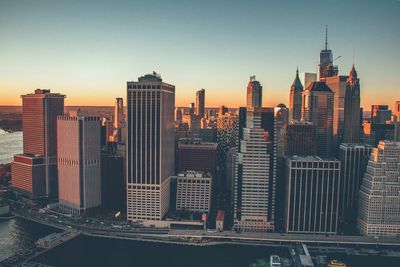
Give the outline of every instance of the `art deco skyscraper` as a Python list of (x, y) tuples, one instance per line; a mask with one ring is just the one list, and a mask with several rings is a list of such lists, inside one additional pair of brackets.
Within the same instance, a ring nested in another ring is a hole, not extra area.
[(125, 141), (123, 137), (125, 137), (124, 133), (123, 135), (125, 125), (124, 114), (123, 98), (116, 98), (114, 109), (114, 120), (113, 122), (116, 133), (115, 133), (117, 141), (120, 143), (124, 143)]
[(257, 81), (255, 80), (255, 76), (251, 76), (247, 88), (247, 108), (257, 107), (261, 107), (262, 105), (262, 88), (261, 84)]
[(22, 95), (22, 108), (23, 112), (22, 116), (23, 124), (23, 154), (19, 155), (15, 155), (12, 164), (12, 185), (16, 190), (33, 198), (48, 197), (57, 197), (57, 162), (56, 158), (57, 154), (57, 116), (64, 114), (64, 100), (65, 96), (57, 93), (52, 93), (47, 89), (36, 89), (34, 93)]
[(299, 75), (298, 68), (296, 71), (296, 75), (295, 80), (294, 80), (290, 90), (289, 107), (290, 116), (289, 121), (300, 121), (301, 119), (302, 103), (302, 98), (303, 86), (300, 80)]
[(148, 74), (138, 78), (138, 82), (127, 82), (127, 154), (127, 214), (128, 220), (142, 220), (147, 221), (158, 220), (162, 220), (169, 208), (170, 176), (174, 174), (174, 116), (175, 94), (175, 86), (165, 83), (157, 73), (153, 72), (153, 74)]
[(205, 113), (205, 89), (202, 89), (196, 92), (196, 115), (200, 117), (201, 118), (203, 118)]
[(101, 123), (99, 117), (89, 116), (82, 116), (79, 111), (72, 115), (72, 111), (69, 116), (58, 116), (57, 121), (57, 149), (59, 189), (59, 205), (61, 210), (70, 214), (81, 215), (101, 205), (101, 184), (100, 127)]
[(325, 82), (313, 82), (303, 92), (303, 103), (302, 118), (304, 121), (311, 122), (315, 125), (316, 129), (317, 149), (317, 155), (322, 156), (330, 156), (332, 149), (333, 114), (333, 99), (334, 95), (330, 88), (326, 84)]
[(363, 235), (377, 236), (396, 235), (400, 234), (400, 166), (400, 142), (394, 142), (386, 140), (379, 142), (378, 147), (373, 149), (367, 167), (367, 171), (364, 176), (359, 195), (358, 220), (358, 228)]
[(352, 69), (346, 82), (346, 88), (344, 106), (344, 129), (343, 142), (348, 143), (355, 143), (359, 142), (360, 138), (360, 85), (356, 70), (354, 69), (354, 63)]

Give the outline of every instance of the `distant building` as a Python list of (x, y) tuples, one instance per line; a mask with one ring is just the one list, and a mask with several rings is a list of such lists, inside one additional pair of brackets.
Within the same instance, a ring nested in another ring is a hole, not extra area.
[(183, 138), (178, 141), (178, 153), (177, 157), (178, 163), (178, 171), (179, 173), (187, 171), (201, 171), (206, 173), (210, 173), (212, 176), (216, 176), (217, 151), (218, 145), (215, 143), (202, 142), (201, 139), (195, 138)]
[(116, 100), (114, 108), (114, 128), (115, 132), (114, 136), (114, 142), (123, 143), (127, 140), (123, 140), (123, 136), (122, 132), (124, 131), (125, 124), (124, 113), (123, 98), (116, 98)]
[(88, 211), (101, 205), (101, 184), (100, 131), (100, 118), (92, 116), (81, 116), (78, 114), (75, 116), (58, 116), (57, 121), (57, 147), (58, 169), (59, 207), (64, 212), (77, 215), (81, 215), (88, 212)]
[(183, 114), (182, 117), (182, 123), (187, 123), (189, 127), (191, 133), (195, 135), (195, 136), (199, 136), (200, 135), (201, 117), (195, 114)]
[(336, 234), (338, 229), (339, 196), (340, 170), (340, 161), (332, 158), (322, 158), (315, 156), (308, 156), (304, 157), (296, 156), (291, 156), (286, 159), (286, 186), (285, 205), (284, 228), (287, 233), (302, 233), (325, 234)]
[(400, 121), (400, 101), (396, 101), (394, 107), (393, 111), (393, 115), (396, 115), (399, 121)]
[(303, 86), (300, 80), (299, 75), (298, 68), (296, 71), (296, 76), (290, 89), (289, 104), (289, 108), (290, 116), (289, 121), (299, 121), (301, 120), (302, 104), (302, 98)]
[(170, 184), (170, 176), (174, 174), (174, 160), (175, 156), (174, 117), (175, 95), (175, 86), (163, 82), (161, 78), (156, 72), (139, 77), (137, 82), (127, 82), (127, 89), (127, 165), (127, 218), (129, 221), (138, 220), (150, 221), (157, 220), (162, 220), (169, 208)]
[(371, 124), (384, 124), (391, 119), (392, 112), (393, 111), (389, 110), (388, 105), (372, 105), (371, 108), (371, 121), (370, 119)]
[(195, 102), (194, 104), (193, 102), (189, 104), (189, 114), (195, 114)]
[(308, 87), (312, 82), (316, 82), (317, 80), (317, 73), (312, 73), (304, 72), (299, 74), (300, 81), (303, 86), (303, 89)]
[(364, 176), (359, 195), (358, 222), (358, 228), (361, 234), (371, 236), (392, 236), (400, 234), (400, 167), (400, 142), (396, 142), (384, 140), (379, 142), (378, 147), (373, 149), (367, 166), (367, 171)]
[(355, 68), (353, 63), (352, 69), (346, 82), (346, 90), (344, 102), (344, 121), (343, 138), (343, 142), (348, 143), (358, 143), (360, 140), (360, 131), (361, 127), (360, 122), (360, 85)]
[(340, 145), (339, 154), (339, 159), (341, 162), (341, 178), (339, 192), (340, 190), (339, 219), (341, 231), (350, 234), (354, 234), (356, 227), (358, 202), (359, 198), (359, 192), (362, 182), (371, 150), (370, 145), (344, 143)]
[(296, 121), (286, 126), (286, 145), (285, 154), (290, 156), (293, 155), (305, 156), (310, 155), (315, 155), (317, 151), (316, 134), (316, 129), (315, 125), (311, 122)]
[(375, 147), (379, 144), (379, 141), (384, 140), (395, 140), (396, 123), (386, 123), (385, 124), (379, 123), (374, 123), (372, 124), (368, 122), (364, 122), (363, 127), (363, 142), (372, 146)]
[(47, 89), (36, 89), (34, 93), (22, 95), (23, 147), (23, 154), (19, 155), (15, 155), (12, 164), (11, 184), (14, 189), (22, 194), (34, 199), (45, 197), (49, 198), (56, 197), (58, 193), (57, 164), (57, 116), (64, 114), (64, 100), (65, 96), (58, 93), (52, 93)]
[(333, 107), (334, 95), (331, 89), (327, 86), (325, 82), (313, 82), (303, 92), (303, 105), (302, 118), (304, 121), (311, 122), (315, 125), (316, 129), (317, 151), (318, 156), (327, 156), (331, 155), (332, 151), (333, 116)]
[(226, 107), (223, 105), (219, 107), (218, 112), (218, 117), (222, 117), (226, 113), (228, 112), (228, 107)]
[(181, 108), (175, 108), (175, 121), (179, 123), (183, 121), (182, 120), (183, 112)]
[(176, 210), (183, 210), (197, 212), (204, 212), (208, 213), (210, 211), (211, 203), (212, 181), (212, 176), (208, 174), (204, 174), (203, 172), (187, 171), (188, 172), (179, 173), (177, 177), (171, 177), (178, 180), (177, 181)]
[(203, 118), (205, 114), (205, 89), (202, 89), (196, 92), (196, 115), (197, 115), (201, 118)]
[(251, 76), (247, 88), (247, 108), (263, 107), (262, 106), (262, 87), (258, 81), (256, 81), (255, 76)]

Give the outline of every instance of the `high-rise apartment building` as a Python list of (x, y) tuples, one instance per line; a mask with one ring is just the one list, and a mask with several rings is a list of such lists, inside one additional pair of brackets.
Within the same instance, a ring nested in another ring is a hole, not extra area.
[(400, 234), (400, 166), (400, 142), (396, 142), (385, 140), (379, 142), (378, 146), (372, 150), (371, 154), (363, 180), (359, 194), (358, 218), (357, 223), (359, 231), (364, 235), (375, 236), (379, 236), (396, 235)]
[(19, 155), (15, 155), (12, 164), (12, 186), (19, 192), (30, 197), (35, 199), (43, 197), (57, 197), (57, 143), (57, 116), (64, 114), (64, 100), (65, 96), (58, 93), (52, 93), (47, 89), (36, 89), (34, 93), (22, 95), (23, 146), (23, 154)]
[(315, 156), (307, 156), (303, 157), (297, 156), (291, 156), (286, 159), (286, 185), (285, 204), (284, 227), (285, 231), (289, 233), (337, 234), (338, 227), (339, 197), (340, 169), (340, 161), (332, 158), (322, 158)]
[(205, 89), (202, 89), (196, 92), (196, 115), (200, 117), (201, 118), (203, 118), (205, 114)]
[(341, 162), (341, 175), (340, 188), (339, 219), (341, 231), (352, 235), (356, 227), (357, 211), (360, 188), (365, 171), (369, 156), (371, 152), (371, 146), (361, 144), (341, 143), (339, 151), (339, 159)]
[(289, 156), (294, 155), (304, 156), (311, 155), (315, 155), (317, 151), (316, 134), (316, 130), (315, 125), (311, 122), (296, 121), (286, 126), (286, 139), (285, 154)]
[(327, 156), (331, 155), (332, 149), (333, 116), (333, 101), (334, 95), (330, 88), (326, 84), (325, 82), (313, 82), (303, 92), (303, 105), (302, 118), (304, 121), (311, 122), (315, 125), (316, 129), (317, 151), (318, 156)]
[(352, 69), (346, 82), (346, 87), (344, 103), (344, 117), (343, 142), (348, 143), (358, 143), (360, 140), (360, 131), (361, 127), (360, 122), (360, 85), (355, 68), (353, 63)]
[(65, 212), (76, 215), (81, 215), (101, 205), (101, 182), (100, 129), (100, 118), (92, 116), (82, 116), (78, 113), (67, 116), (58, 116), (57, 121), (57, 144), (59, 203), (60, 209)]
[(301, 119), (302, 105), (302, 98), (303, 86), (300, 80), (299, 75), (298, 68), (296, 71), (296, 76), (290, 89), (289, 104), (289, 108), (290, 116), (289, 121), (300, 121)]
[(169, 207), (170, 177), (174, 172), (174, 153), (175, 149), (174, 144), (174, 117), (175, 95), (175, 86), (165, 83), (157, 73), (153, 72), (153, 74), (148, 74), (138, 78), (138, 82), (127, 82), (127, 155), (126, 159), (127, 171), (127, 216), (128, 220), (162, 220)]

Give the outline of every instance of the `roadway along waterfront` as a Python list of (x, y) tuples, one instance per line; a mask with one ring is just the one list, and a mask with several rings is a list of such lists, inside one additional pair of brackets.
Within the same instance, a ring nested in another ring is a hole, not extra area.
[(400, 238), (396, 237), (382, 237), (378, 239), (372, 237), (360, 236), (348, 236), (334, 235), (330, 236), (298, 234), (262, 233), (249, 233), (221, 232), (214, 232), (212, 233), (200, 230), (180, 230), (134, 227), (117, 228), (105, 226), (85, 225), (69, 219), (59, 220), (46, 213), (42, 213), (29, 210), (18, 209), (13, 211), (13, 214), (24, 219), (43, 224), (63, 230), (65, 230), (71, 227), (81, 231), (81, 234), (91, 236), (120, 239), (125, 239), (149, 241), (189, 245), (198, 245), (202, 246), (228, 243), (242, 245), (246, 244), (253, 245), (280, 245), (285, 246), (297, 243), (304, 243), (310, 246), (328, 246), (357, 247), (370, 247), (386, 249), (393, 248), (398, 248), (400, 244)]

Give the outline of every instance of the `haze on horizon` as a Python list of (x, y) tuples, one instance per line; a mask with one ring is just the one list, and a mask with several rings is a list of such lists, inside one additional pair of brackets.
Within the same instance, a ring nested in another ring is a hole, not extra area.
[(365, 110), (369, 110), (371, 104), (388, 104), (391, 108), (399, 96), (398, 71), (400, 67), (400, 1), (394, 0), (375, 1), (371, 0), (335, 1), (248, 1), (87, 1), (0, 1), (0, 105), (20, 105), (20, 95), (32, 92), (36, 88), (49, 88), (53, 91), (67, 95), (66, 105), (113, 105), (115, 97), (126, 97), (126, 82), (153, 71), (160, 73), (164, 81), (176, 85), (176, 106), (186, 106), (195, 100), (195, 91), (206, 88), (206, 105), (236, 107), (244, 104), (247, 83), (250, 75), (255, 75), (264, 87), (264, 107), (288, 102), (289, 90), (294, 78), (297, 65), (300, 72), (316, 72), (319, 53), (324, 44), (325, 25), (329, 24), (329, 46), (335, 57), (342, 56), (335, 62), (339, 67), (339, 74), (348, 75), (354, 60), (361, 84), (361, 103)]

